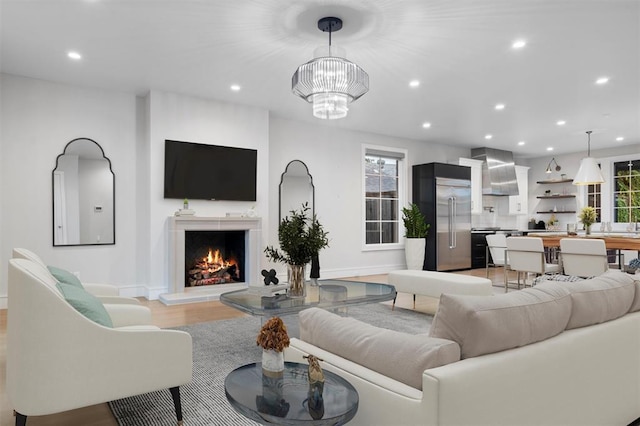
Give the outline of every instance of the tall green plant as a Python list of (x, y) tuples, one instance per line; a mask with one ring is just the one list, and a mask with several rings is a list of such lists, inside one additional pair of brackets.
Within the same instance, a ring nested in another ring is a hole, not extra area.
[(427, 235), (430, 228), (430, 224), (427, 224), (425, 217), (420, 211), (417, 205), (414, 203), (407, 208), (402, 208), (403, 220), (405, 231), (405, 237), (410, 238), (425, 238)]
[(310, 218), (308, 214), (310, 209), (305, 202), (300, 210), (292, 210), (289, 216), (283, 218), (279, 226), (278, 234), (280, 249), (269, 246), (264, 249), (268, 259), (277, 262), (294, 265), (304, 265), (310, 262), (313, 256), (319, 253), (320, 250), (328, 246), (329, 241), (327, 237), (328, 233), (319, 222), (315, 214)]

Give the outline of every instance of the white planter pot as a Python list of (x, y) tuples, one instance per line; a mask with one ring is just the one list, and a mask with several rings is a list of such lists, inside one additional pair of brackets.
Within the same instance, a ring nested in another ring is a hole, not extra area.
[(405, 238), (405, 257), (408, 270), (423, 270), (425, 256), (426, 238)]

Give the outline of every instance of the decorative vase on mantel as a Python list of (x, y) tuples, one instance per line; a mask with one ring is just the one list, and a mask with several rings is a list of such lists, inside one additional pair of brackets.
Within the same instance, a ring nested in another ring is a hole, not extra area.
[(591, 233), (591, 225), (585, 225), (585, 231), (586, 235), (590, 235)]
[(305, 274), (305, 265), (296, 265), (288, 264), (287, 275), (288, 275), (289, 289), (288, 293), (289, 297), (302, 298), (306, 297)]

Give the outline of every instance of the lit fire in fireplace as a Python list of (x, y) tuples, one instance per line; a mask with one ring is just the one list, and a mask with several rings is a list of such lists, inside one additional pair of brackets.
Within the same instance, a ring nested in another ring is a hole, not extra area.
[(197, 261), (194, 267), (188, 271), (188, 286), (199, 286), (217, 284), (222, 284), (236, 281), (239, 277), (239, 270), (238, 265), (235, 259), (224, 259), (219, 250), (215, 250), (209, 249), (207, 256)]

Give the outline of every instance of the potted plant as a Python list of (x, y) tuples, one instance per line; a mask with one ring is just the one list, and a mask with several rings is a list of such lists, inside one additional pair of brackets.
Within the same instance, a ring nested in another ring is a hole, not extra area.
[(420, 211), (417, 204), (413, 203), (407, 208), (402, 208), (403, 220), (405, 231), (405, 257), (407, 265), (407, 269), (422, 270), (424, 265), (426, 241), (426, 237), (431, 224), (426, 223), (425, 217)]
[(579, 216), (580, 221), (582, 222), (587, 235), (591, 234), (591, 228), (590, 230), (591, 225), (595, 222), (597, 218), (595, 208), (587, 206), (583, 208)]
[(313, 256), (318, 254), (320, 250), (328, 246), (327, 233), (319, 222), (315, 214), (310, 218), (308, 203), (303, 203), (301, 210), (292, 210), (289, 216), (283, 218), (279, 226), (278, 233), (280, 249), (269, 246), (264, 249), (269, 260), (286, 264), (288, 269), (289, 293), (291, 297), (305, 297), (305, 291), (304, 281), (305, 275), (305, 267), (311, 260)]
[(263, 374), (275, 376), (281, 375), (284, 370), (284, 364), (283, 349), (289, 346), (290, 342), (286, 327), (280, 317), (272, 317), (262, 326), (255, 343), (263, 348), (262, 364)]

